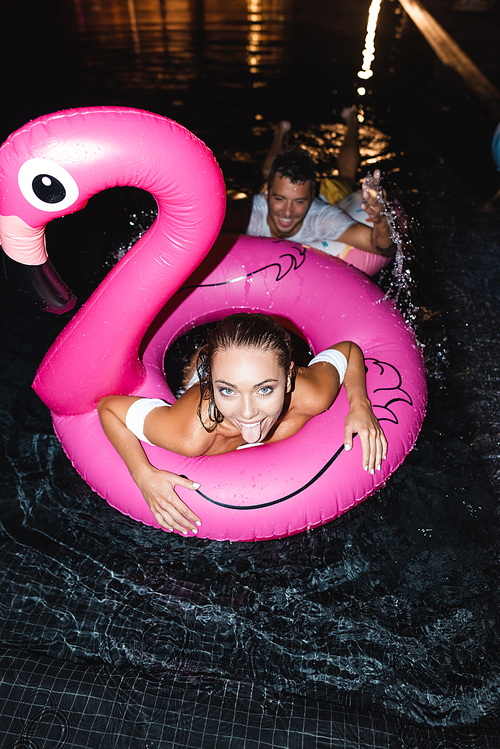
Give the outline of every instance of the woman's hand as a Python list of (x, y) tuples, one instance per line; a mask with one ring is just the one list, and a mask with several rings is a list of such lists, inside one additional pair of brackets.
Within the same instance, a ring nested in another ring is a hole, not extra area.
[(356, 401), (351, 407), (345, 423), (344, 448), (349, 451), (352, 447), (353, 435), (357, 432), (361, 441), (363, 456), (363, 469), (373, 474), (381, 468), (381, 461), (387, 457), (387, 441), (378, 421), (373, 412), (368, 399)]
[(178, 531), (186, 535), (190, 531), (196, 534), (201, 523), (200, 518), (190, 510), (179, 497), (175, 491), (174, 486), (182, 486), (187, 489), (194, 490), (198, 489), (200, 485), (176, 474), (157, 469), (149, 464), (146, 470), (141, 471), (141, 475), (134, 478), (157, 522), (168, 531)]

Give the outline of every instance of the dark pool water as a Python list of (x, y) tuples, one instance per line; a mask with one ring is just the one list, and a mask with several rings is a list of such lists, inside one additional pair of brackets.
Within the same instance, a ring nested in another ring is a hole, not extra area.
[[(288, 539), (248, 544), (177, 538), (137, 524), (108, 507), (73, 470), (54, 435), (48, 411), (30, 389), (37, 365), (72, 313), (56, 318), (38, 312), (2, 280), (0, 412), (1, 425), (0, 722), (5, 747), (274, 747), (406, 747), (414, 749), (498, 747), (500, 723), (499, 595), (500, 377), (499, 341), (500, 321), (500, 214), (483, 214), (478, 208), (496, 179), (482, 139), (488, 121), (467, 109), (468, 99), (445, 76), (396, 2), (382, 5), (374, 79), (361, 103), (366, 116), (361, 130), (362, 176), (378, 162), (398, 186), (416, 225), (406, 249), (400, 305), (414, 325), (424, 350), (429, 386), (428, 412), (417, 445), (383, 490), (333, 523)], [(232, 190), (256, 190), (272, 123), (285, 116), (294, 122), (293, 137), (308, 146), (324, 172), (341, 136), (340, 108), (354, 100), (369, 2), (299, 4), (288, 0), (218, 3), (81, 2), (32, 4), (3, 11), (14, 39), (4, 52), (10, 59), (9, 102), (0, 119), (3, 137), (28, 119), (63, 107), (117, 103), (148, 108), (188, 125), (213, 148)], [(48, 227), (48, 242), (52, 260), (83, 301), (123, 251), (148, 227), (154, 209), (148, 200), (131, 189), (94, 197), (85, 211)], [(465, 172), (446, 135), (450, 112), (475, 122), (478, 160)], [(396, 284), (390, 273), (377, 280), (394, 294)], [(22, 35), (17, 24), (23, 14), (30, 18)], [(437, 128), (428, 126), (433, 111)]]

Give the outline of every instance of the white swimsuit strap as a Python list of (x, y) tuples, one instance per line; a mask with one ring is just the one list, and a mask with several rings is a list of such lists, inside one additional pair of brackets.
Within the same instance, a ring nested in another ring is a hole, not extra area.
[(342, 384), (344, 379), (348, 364), (345, 356), (339, 351), (335, 349), (328, 349), (318, 353), (309, 363), (308, 367), (319, 362), (325, 362), (330, 364), (336, 368), (339, 374), (340, 384)]
[(193, 385), (199, 382), (199, 377), (196, 368), (190, 379), (185, 389), (186, 391), (190, 389)]
[(143, 431), (145, 418), (153, 409), (171, 405), (162, 400), (157, 398), (150, 399), (148, 398), (141, 398), (133, 403), (129, 408), (126, 415), (126, 427), (140, 440), (152, 445), (146, 438)]

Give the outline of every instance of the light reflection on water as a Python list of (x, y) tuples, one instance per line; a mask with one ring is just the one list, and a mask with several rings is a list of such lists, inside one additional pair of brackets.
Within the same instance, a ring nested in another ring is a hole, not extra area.
[(245, 72), (253, 77), (250, 85), (266, 85), (263, 76), (278, 73), (284, 61), (286, 26), (291, 0), (211, 0), (114, 0), (113, 4), (92, 0), (75, 0), (73, 11), (79, 40), (86, 50), (85, 60), (90, 72), (106, 68), (108, 85), (146, 90), (183, 89), (191, 81), (217, 75), (222, 85), (245, 85)]
[[(320, 177), (327, 177), (338, 173), (335, 163), (346, 129), (345, 123), (323, 123), (313, 128), (293, 134), (292, 139), (298, 144), (304, 145), (318, 166), (318, 173)], [(379, 164), (383, 170), (385, 161), (391, 169), (395, 168), (396, 153), (394, 152), (390, 137), (372, 124), (360, 124), (359, 136), (360, 169), (364, 172), (374, 164)]]

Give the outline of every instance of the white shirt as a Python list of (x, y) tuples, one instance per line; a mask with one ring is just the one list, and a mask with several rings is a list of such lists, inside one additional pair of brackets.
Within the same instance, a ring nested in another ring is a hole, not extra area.
[[(287, 238), (325, 251), (325, 242), (336, 240), (351, 226), (356, 222), (341, 209), (331, 205), (321, 198), (315, 198), (310, 207), (298, 232)], [(262, 192), (254, 196), (251, 216), (246, 235), (269, 237), (272, 235), (267, 221), (268, 213), (268, 204)], [(338, 255), (345, 247), (340, 243)], [(332, 254), (331, 250), (326, 250)]]

